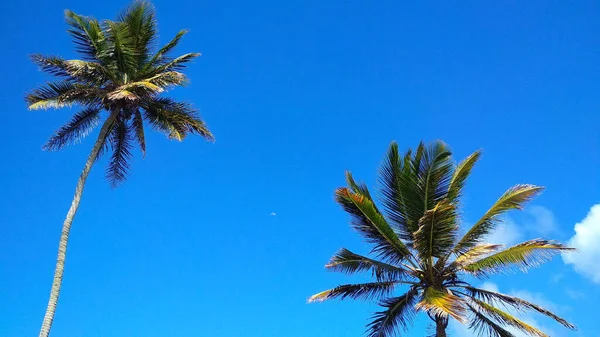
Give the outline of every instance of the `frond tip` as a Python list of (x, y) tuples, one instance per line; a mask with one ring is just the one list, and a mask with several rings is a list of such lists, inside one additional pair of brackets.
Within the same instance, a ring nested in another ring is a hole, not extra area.
[(377, 282), (357, 284), (351, 284), (341, 285), (335, 288), (321, 292), (312, 296), (308, 300), (309, 303), (314, 302), (320, 302), (331, 299), (337, 298), (344, 299), (348, 297), (354, 299), (359, 299), (370, 300), (379, 298), (383, 296), (389, 295), (394, 288), (399, 282), (391, 281), (386, 281), (384, 282)]
[(325, 267), (330, 270), (340, 272), (347, 274), (352, 274), (365, 271), (371, 271), (372, 275), (379, 281), (384, 280), (392, 280), (401, 278), (407, 274), (407, 271), (396, 266), (375, 260), (354, 253), (344, 248), (339, 251), (336, 254)]

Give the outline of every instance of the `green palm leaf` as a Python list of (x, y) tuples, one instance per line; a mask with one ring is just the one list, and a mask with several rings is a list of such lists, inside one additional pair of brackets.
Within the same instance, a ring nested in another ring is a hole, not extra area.
[(372, 251), (379, 256), (393, 262), (399, 262), (410, 257), (410, 252), (397, 236), (384, 218), (377, 210), (372, 201), (367, 197), (361, 194), (355, 193), (346, 188), (338, 188), (335, 193), (335, 198), (345, 211), (353, 217), (352, 226), (363, 235), (367, 241), (375, 245)]
[(157, 51), (147, 63), (143, 71), (145, 72), (149, 69), (158, 65), (158, 62), (165, 60), (165, 59), (169, 61), (168, 56), (171, 50), (177, 46), (181, 39), (188, 31), (186, 30), (181, 30), (172, 40)]
[(487, 335), (493, 337), (515, 337), (513, 334), (502, 327), (471, 305), (467, 304), (467, 306), (470, 310), (473, 315), (469, 327), (479, 333), (479, 335)]
[(72, 144), (84, 138), (99, 122), (100, 109), (97, 107), (90, 107), (75, 114), (69, 122), (61, 127), (47, 142), (42, 149), (49, 151), (59, 150), (66, 145)]
[(128, 162), (132, 155), (131, 151), (132, 147), (131, 142), (130, 127), (126, 121), (118, 118), (109, 136), (109, 139), (112, 150), (112, 155), (106, 171), (106, 177), (114, 188), (124, 181), (129, 170), (129, 164)]
[(131, 45), (137, 65), (142, 66), (145, 61), (149, 58), (150, 49), (157, 40), (156, 21), (153, 7), (149, 2), (141, 1), (136, 1), (130, 6), (118, 17), (118, 21), (123, 22), (128, 28), (128, 32), (130, 35)]
[(157, 98), (152, 100), (141, 102), (141, 107), (144, 108), (144, 116), (156, 129), (165, 133), (170, 138), (178, 140), (184, 139), (188, 134), (192, 133), (198, 134), (209, 140), (214, 140), (213, 136), (204, 123), (199, 117), (196, 111), (188, 104), (174, 101), (170, 99), (162, 98)]
[(143, 121), (143, 117), (138, 108), (134, 110), (132, 122), (131, 128), (132, 127), (134, 131), (135, 137), (142, 153), (142, 156), (145, 157), (146, 153), (146, 147), (144, 130)]
[(446, 198), (451, 178), (451, 174), (454, 167), (450, 159), (451, 153), (446, 144), (441, 141), (436, 141), (431, 144), (426, 151), (423, 152), (423, 158), (420, 162), (420, 166), (416, 168), (419, 173), (419, 184), (423, 193), (423, 201), (424, 205), (422, 210), (422, 214), (435, 207), (437, 203)]
[(436, 205), (433, 209), (426, 211), (419, 223), (419, 228), (414, 234), (414, 247), (417, 251), (421, 261), (428, 261), (433, 257), (440, 257), (449, 252), (452, 248), (455, 242), (456, 234), (458, 228), (456, 220), (456, 206), (443, 201)]
[(527, 241), (486, 257), (472, 263), (464, 265), (462, 269), (477, 275), (486, 274), (500, 271), (512, 266), (516, 266), (525, 272), (528, 268), (536, 266), (543, 262), (547, 261), (557, 254), (563, 251), (571, 251), (575, 249), (569, 248), (560, 243), (546, 240), (536, 239)]
[(403, 174), (404, 170), (410, 168), (410, 166), (404, 166), (403, 161), (400, 156), (397, 143), (393, 141), (390, 146), (385, 160), (380, 170), (380, 182), (382, 186), (381, 190), (383, 205), (392, 225), (402, 240), (411, 241), (413, 232), (418, 228), (418, 224), (411, 225), (410, 220), (410, 214), (408, 210), (407, 199), (410, 198), (416, 185), (406, 181), (410, 174)]
[(469, 292), (470, 296), (478, 298), (488, 303), (493, 304), (499, 303), (506, 306), (521, 310), (532, 310), (551, 318), (567, 328), (572, 330), (576, 330), (575, 326), (564, 319), (546, 309), (542, 308), (542, 307), (519, 298), (510, 296), (496, 292), (491, 291), (468, 286), (464, 288)]
[(396, 266), (368, 258), (358, 254), (353, 253), (347, 249), (343, 248), (332, 258), (326, 266), (327, 269), (348, 274), (352, 274), (360, 272), (370, 271), (375, 278), (379, 281), (388, 280), (396, 280), (401, 279), (407, 276), (408, 272), (405, 270)]
[(450, 182), (448, 190), (447, 199), (451, 202), (456, 202), (461, 195), (462, 190), (474, 166), (481, 156), (481, 151), (476, 151), (457, 165)]
[(60, 82), (50, 82), (34, 90), (26, 96), (26, 100), (29, 105), (29, 109), (33, 110), (53, 108), (63, 108), (74, 104), (87, 105), (97, 105), (101, 103), (99, 96), (103, 91), (93, 86), (72, 83), (65, 80)]
[(380, 302), (380, 305), (386, 310), (376, 312), (372, 318), (372, 322), (368, 324), (367, 337), (382, 337), (393, 336), (398, 330), (402, 329), (406, 330), (411, 322), (416, 313), (414, 306), (417, 299), (418, 292), (413, 287), (410, 290), (401, 296), (388, 298)]
[(462, 323), (466, 323), (467, 319), (465, 315), (466, 311), (465, 306), (461, 298), (453, 294), (446, 289), (442, 290), (436, 289), (432, 287), (428, 287), (423, 293), (420, 302), (416, 304), (416, 308), (427, 312), (434, 317), (446, 317), (450, 316)]
[(106, 60), (108, 56), (107, 45), (103, 28), (97, 20), (76, 14), (70, 10), (66, 10), (65, 15), (67, 23), (72, 28), (67, 31), (71, 35), (76, 46), (76, 51), (80, 53), (86, 60)]
[(499, 220), (499, 216), (510, 210), (521, 209), (525, 203), (529, 201), (543, 190), (542, 187), (531, 185), (517, 185), (504, 193), (496, 202), (485, 214), (481, 219), (476, 222), (473, 226), (455, 246), (454, 252), (458, 254), (462, 254), (477, 244), (488, 234), (494, 229)]
[(318, 302), (336, 298), (341, 298), (342, 300), (348, 297), (354, 299), (361, 299), (370, 300), (379, 298), (390, 294), (400, 281), (383, 281), (381, 282), (377, 282), (357, 284), (348, 284), (339, 286), (329, 290), (323, 291), (312, 296), (308, 300), (308, 302)]
[(453, 269), (457, 268), (461, 268), (465, 265), (470, 264), (480, 259), (484, 256), (486, 256), (497, 251), (503, 247), (503, 245), (495, 244), (478, 244), (463, 254), (457, 257), (451, 267)]
[(524, 322), (510, 314), (503, 311), (491, 305), (476, 299), (471, 298), (478, 308), (494, 319), (502, 324), (514, 327), (531, 336), (547, 337), (549, 336), (538, 329)]

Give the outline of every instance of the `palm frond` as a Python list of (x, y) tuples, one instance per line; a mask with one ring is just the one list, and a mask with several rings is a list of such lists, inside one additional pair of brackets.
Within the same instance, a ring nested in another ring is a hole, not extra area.
[(565, 251), (570, 251), (575, 249), (567, 247), (560, 243), (541, 239), (527, 241), (491, 255), (469, 264), (464, 265), (462, 269), (477, 275), (492, 273), (504, 270), (508, 267), (513, 266), (519, 267), (522, 271), (526, 271), (528, 268), (536, 266), (551, 259), (555, 255)]
[(398, 263), (410, 257), (410, 252), (398, 237), (382, 215), (378, 211), (371, 200), (364, 195), (350, 191), (348, 188), (338, 188), (335, 193), (336, 202), (341, 205), (344, 210), (351, 215), (352, 219), (351, 223), (354, 229), (360, 232), (368, 242), (375, 245), (372, 251), (376, 255), (394, 263)]
[(508, 331), (488, 317), (471, 305), (467, 304), (467, 306), (470, 310), (473, 316), (469, 325), (469, 328), (475, 330), (480, 335), (487, 335), (493, 337), (516, 337), (512, 333)]
[(411, 241), (413, 232), (418, 228), (418, 224), (410, 225), (409, 221), (410, 215), (407, 208), (406, 194), (410, 195), (410, 187), (407, 183), (402, 181), (407, 175), (403, 175), (404, 168), (403, 161), (400, 156), (397, 143), (393, 141), (390, 146), (385, 160), (380, 170), (380, 176), (381, 192), (384, 208), (393, 228), (394, 228), (402, 240)]
[(135, 82), (131, 82), (118, 87), (107, 95), (107, 99), (114, 101), (125, 100), (130, 101), (134, 101), (145, 98), (151, 98), (164, 91), (164, 89), (153, 83), (149, 81), (139, 81)]
[(478, 150), (459, 163), (455, 169), (452, 177), (449, 184), (448, 193), (447, 197), (450, 202), (456, 202), (460, 197), (462, 190), (465, 185), (466, 181), (470, 174), (472, 169), (481, 156), (481, 151)]
[[(397, 151), (393, 144), (388, 153), (388, 163), (384, 165), (384, 172), (387, 166), (392, 165), (396, 166), (395, 172), (391, 172), (387, 180), (392, 178), (396, 181), (389, 181), (390, 187), (398, 189), (394, 196), (388, 190), (387, 205), (388, 209), (392, 209), (391, 215), (397, 220), (400, 234), (405, 236), (407, 240), (412, 240), (411, 236), (404, 232), (413, 233), (418, 230), (419, 222), (425, 212), (431, 209), (446, 197), (449, 182), (450, 182), (453, 165), (450, 159), (451, 152), (443, 142), (439, 141), (432, 143), (428, 146), (421, 142), (413, 155), (411, 150), (405, 154), (402, 167), (390, 161), (400, 162), (393, 152)], [(390, 197), (400, 198), (401, 204), (395, 206), (391, 204)], [(402, 212), (402, 217), (398, 216)]]
[(481, 219), (476, 222), (473, 226), (456, 245), (453, 251), (458, 254), (462, 254), (477, 244), (488, 234), (494, 229), (499, 220), (499, 216), (510, 210), (521, 209), (525, 203), (529, 201), (543, 190), (542, 187), (531, 185), (516, 185), (505, 192), (485, 214)]
[(129, 34), (131, 35), (131, 47), (134, 52), (135, 57), (138, 70), (141, 70), (141, 67), (149, 57), (149, 50), (153, 45), (157, 39), (156, 20), (153, 6), (148, 1), (141, 1), (137, 0), (131, 5), (118, 17), (118, 21), (122, 22), (127, 25)]
[(112, 152), (111, 158), (106, 171), (106, 176), (113, 187), (115, 187), (125, 180), (129, 169), (129, 161), (132, 155), (131, 151), (132, 147), (131, 142), (130, 128), (126, 120), (121, 115), (116, 121), (109, 136), (109, 140)]
[(71, 35), (76, 46), (76, 51), (80, 53), (86, 60), (101, 60), (105, 58), (107, 52), (106, 50), (107, 46), (103, 30), (99, 22), (95, 19), (79, 15), (69, 10), (65, 10), (65, 16), (67, 23), (72, 28), (67, 31)]
[(133, 114), (132, 125), (131, 125), (135, 133), (134, 133), (140, 149), (144, 158), (146, 154), (146, 149), (144, 129), (143, 122), (143, 117), (139, 110), (140, 109), (135, 109)]
[(352, 299), (358, 299), (371, 300), (380, 298), (385, 296), (389, 296), (400, 281), (384, 281), (378, 282), (356, 284), (351, 284), (341, 285), (329, 290), (324, 291), (311, 296), (308, 300), (309, 303), (314, 302), (319, 302), (337, 298), (344, 299), (348, 297)]
[(542, 307), (519, 298), (510, 296), (501, 293), (477, 288), (469, 286), (465, 287), (471, 297), (480, 299), (490, 304), (494, 304), (499, 303), (505, 306), (511, 307), (520, 310), (531, 310), (551, 318), (567, 328), (572, 330), (576, 330), (576, 327), (572, 324), (548, 310)]
[(177, 33), (175, 37), (168, 43), (158, 50), (147, 63), (144, 68), (144, 72), (152, 67), (157, 66), (157, 63), (165, 60), (169, 61), (168, 56), (171, 50), (177, 46), (181, 39), (188, 31), (186, 30), (182, 30)]
[(98, 123), (100, 119), (100, 108), (96, 107), (89, 107), (75, 114), (68, 123), (62, 126), (46, 143), (43, 147), (44, 150), (49, 151), (59, 150), (66, 145), (75, 143), (89, 134), (89, 133)]
[(478, 244), (466, 252), (458, 256), (452, 265), (452, 268), (459, 268), (467, 264), (473, 263), (484, 256), (491, 254), (497, 251), (503, 247), (503, 245), (497, 244)]
[(379, 281), (390, 280), (396, 280), (401, 279), (407, 276), (407, 271), (403, 269), (390, 264), (368, 258), (354, 253), (344, 248), (336, 253), (325, 267), (330, 270), (340, 272), (347, 274), (353, 274), (359, 272), (370, 271), (375, 278)]
[(154, 76), (147, 79), (147, 81), (164, 89), (174, 86), (180, 86), (186, 84), (188, 81), (187, 77), (182, 73), (175, 71), (165, 71), (167, 72), (162, 72)]
[(365, 183), (357, 183), (354, 179), (350, 171), (345, 171), (346, 181), (352, 192), (360, 194), (366, 197), (370, 200), (373, 201), (373, 199)]
[(428, 287), (423, 293), (420, 302), (415, 305), (417, 309), (426, 311), (426, 312), (435, 317), (448, 317), (448, 315), (454, 318), (458, 321), (464, 324), (467, 320), (465, 315), (466, 311), (464, 304), (461, 298), (453, 294), (447, 289), (442, 290), (436, 289), (432, 287)]
[(26, 100), (29, 106), (27, 107), (31, 110), (54, 108), (60, 108), (70, 106), (74, 104), (87, 105), (96, 105), (100, 103), (104, 93), (99, 89), (93, 86), (77, 84), (67, 81), (61, 81), (59, 82), (50, 82), (42, 86), (35, 89), (26, 96)]
[(167, 134), (169, 138), (181, 140), (191, 133), (196, 133), (209, 140), (214, 140), (213, 136), (204, 123), (199, 117), (195, 109), (185, 103), (176, 102), (166, 98), (156, 98), (152, 100), (141, 102), (139, 103), (144, 110), (144, 116), (150, 123), (155, 128)]
[(514, 327), (531, 336), (547, 337), (549, 336), (538, 329), (526, 323), (510, 314), (482, 301), (478, 300), (474, 298), (469, 299), (483, 312), (488, 315), (501, 324)]
[(434, 207), (437, 203), (446, 198), (449, 185), (452, 176), (451, 174), (454, 166), (451, 160), (451, 153), (446, 144), (441, 141), (436, 141), (431, 143), (423, 154), (422, 160), (418, 161), (420, 165), (413, 168), (418, 171), (419, 182), (423, 195), (423, 214)]
[(414, 305), (417, 299), (418, 290), (412, 288), (406, 293), (397, 297), (387, 298), (379, 303), (386, 310), (376, 312), (372, 318), (373, 320), (368, 326), (367, 337), (392, 337), (397, 331), (402, 329), (406, 330), (416, 314), (416, 311)]
[(59, 57), (51, 56), (46, 56), (39, 54), (35, 54), (31, 56), (31, 60), (40, 67), (41, 70), (52, 75), (65, 78), (65, 79), (76, 83), (102, 85), (112, 80), (112, 75), (100, 63), (80, 60), (66, 60)]
[(434, 208), (425, 212), (424, 216), (420, 219), (419, 228), (414, 234), (413, 245), (421, 261), (428, 261), (433, 257), (441, 257), (449, 252), (455, 244), (456, 234), (458, 227), (456, 221), (456, 206), (445, 201), (441, 201)]
[(187, 53), (167, 62), (156, 67), (152, 70), (149, 71), (152, 75), (167, 71), (179, 71), (184, 69), (187, 65), (190, 62), (197, 57), (202, 55), (199, 53)]
[(134, 39), (131, 33), (128, 25), (122, 22), (115, 22), (106, 20), (107, 29), (106, 30), (106, 39), (110, 42), (111, 62), (111, 68), (123, 74), (123, 78), (120, 79), (119, 84), (125, 84), (130, 81), (129, 74), (135, 74), (137, 70), (136, 56), (137, 56), (134, 46)]

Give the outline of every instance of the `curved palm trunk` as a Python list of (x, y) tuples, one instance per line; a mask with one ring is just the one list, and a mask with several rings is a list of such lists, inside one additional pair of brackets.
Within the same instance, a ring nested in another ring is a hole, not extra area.
[(49, 300), (40, 332), (39, 337), (48, 337), (54, 317), (61, 286), (64, 269), (68, 239), (72, 222), (79, 206), (85, 182), (98, 155), (106, 139), (112, 125), (119, 111), (115, 109), (111, 114), (102, 127), (98, 137), (87, 160), (77, 183), (75, 193), (70, 208), (64, 221), (60, 239), (56, 266)]
[(448, 324), (448, 319), (446, 318), (439, 317), (435, 319), (436, 327), (436, 337), (445, 337), (447, 336), (446, 332), (446, 328)]

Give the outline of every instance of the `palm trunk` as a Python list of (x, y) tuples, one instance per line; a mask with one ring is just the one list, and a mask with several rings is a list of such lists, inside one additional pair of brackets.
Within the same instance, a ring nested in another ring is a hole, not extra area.
[(448, 319), (446, 318), (438, 317), (435, 319), (436, 327), (436, 337), (445, 337), (447, 336), (446, 332), (446, 328), (448, 324)]
[(75, 215), (78, 209), (86, 180), (97, 157), (106, 139), (112, 125), (118, 113), (118, 110), (114, 110), (101, 128), (99, 135), (86, 162), (78, 181), (72, 203), (64, 221), (59, 243), (58, 255), (55, 270), (50, 296), (43, 322), (40, 332), (39, 337), (48, 337), (55, 314), (62, 281), (65, 263), (67, 245), (70, 229)]

